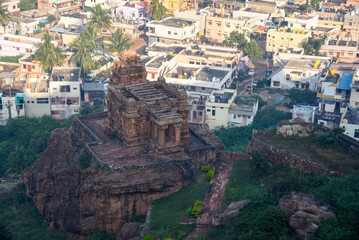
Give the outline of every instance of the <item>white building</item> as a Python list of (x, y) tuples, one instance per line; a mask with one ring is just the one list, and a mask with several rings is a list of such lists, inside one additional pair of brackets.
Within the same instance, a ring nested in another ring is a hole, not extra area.
[(351, 88), (350, 101), (350, 105), (356, 108), (359, 108), (359, 67), (355, 72), (350, 86)]
[(258, 107), (259, 103), (258, 99), (251, 97), (243, 96), (245, 97), (238, 97), (234, 100), (229, 109), (228, 124), (230, 126), (237, 127), (242, 126), (246, 126), (252, 124), (255, 117), (258, 111), (259, 105)]
[(52, 71), (49, 84), (49, 89), (51, 100), (51, 115), (52, 115), (61, 119), (67, 118), (73, 115), (78, 113), (81, 105), (81, 87), (82, 85), (80, 75), (80, 68), (76, 67), (55, 67)]
[(13, 94), (10, 92), (6, 92), (1, 89), (0, 94), (0, 125), (6, 125), (7, 121), (11, 118), (15, 118), (18, 117), (23, 116), (25, 115), (24, 102), (24, 97), (23, 93), (17, 93)]
[(303, 30), (301, 29), (310, 30), (314, 30), (318, 25), (318, 20), (319, 16), (314, 14), (303, 14), (295, 13), (297, 14), (293, 14), (290, 16), (285, 18), (285, 22), (286, 20), (288, 23), (288, 27), (294, 29), (298, 29)]
[(199, 21), (195, 21), (187, 20), (173, 17), (169, 17), (162, 20), (154, 20), (146, 24), (147, 31), (146, 33), (149, 38), (149, 43), (151, 44), (155, 42), (162, 42), (168, 44), (190, 43), (191, 41), (196, 39), (200, 29), (200, 25)]
[(341, 121), (340, 126), (341, 127), (345, 129), (344, 134), (348, 136), (357, 140), (359, 140), (359, 110), (351, 107), (349, 107), (345, 113), (344, 113)]
[(229, 110), (231, 105), (236, 97), (236, 90), (226, 89), (225, 89), (217, 91), (213, 91), (209, 98), (208, 99), (205, 104), (205, 111), (206, 115), (205, 118), (205, 122), (209, 127), (211, 130), (221, 126), (226, 127), (228, 127), (229, 121)]
[(79, 13), (75, 13), (71, 14), (66, 14), (61, 16), (61, 19), (60, 19), (58, 24), (64, 24), (65, 28), (68, 28), (69, 25), (74, 26), (82, 26), (86, 24), (86, 21), (87, 15)]
[(281, 67), (274, 72), (271, 76), (271, 87), (275, 88), (288, 89), (294, 88), (303, 89), (307, 89), (312, 91), (316, 91), (320, 80), (324, 80), (327, 75), (331, 61), (331, 58), (321, 57), (306, 56), (302, 56), (299, 58), (291, 59)]
[(292, 111), (292, 120), (294, 120), (299, 118), (303, 120), (304, 122), (309, 123), (314, 123), (315, 115), (316, 110), (318, 110), (318, 107), (305, 105), (294, 105)]

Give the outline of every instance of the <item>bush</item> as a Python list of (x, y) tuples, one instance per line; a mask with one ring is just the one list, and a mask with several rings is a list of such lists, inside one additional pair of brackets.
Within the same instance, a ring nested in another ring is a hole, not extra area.
[(330, 147), (334, 145), (338, 142), (338, 140), (335, 134), (331, 133), (329, 134), (320, 134), (316, 139), (317, 144), (322, 147), (326, 147), (326, 148)]
[(47, 18), (48, 23), (51, 23), (55, 21), (56, 19), (57, 18), (53, 15), (49, 15)]
[(336, 127), (338, 128), (334, 128), (333, 131), (333, 132), (337, 134), (341, 134), (345, 132), (345, 128), (343, 127)]
[(209, 170), (206, 177), (208, 181), (212, 180), (214, 176), (215, 171), (214, 170), (210, 170), (210, 172)]
[(289, 92), (289, 97), (293, 100), (294, 100), (298, 103), (314, 104), (316, 101), (316, 92), (313, 92), (309, 90), (302, 90), (294, 88), (291, 88)]
[(144, 240), (152, 240), (152, 236), (150, 235), (146, 235), (144, 238)]
[(200, 216), (199, 215), (202, 210), (203, 206), (203, 201), (196, 201), (194, 204), (194, 205), (192, 209), (192, 214), (196, 217)]
[(249, 154), (251, 155), (253, 159), (250, 162), (250, 167), (254, 170), (256, 174), (262, 175), (267, 172), (268, 168), (269, 168), (268, 159), (261, 151), (254, 151)]
[(83, 168), (88, 168), (90, 165), (91, 161), (88, 155), (84, 154), (80, 154), (78, 158), (78, 161), (77, 162), (80, 168), (85, 169)]
[(189, 217), (193, 215), (192, 208), (190, 208), (186, 210), (187, 217), (188, 215)]
[(215, 171), (215, 167), (205, 166), (201, 166), (201, 172)]

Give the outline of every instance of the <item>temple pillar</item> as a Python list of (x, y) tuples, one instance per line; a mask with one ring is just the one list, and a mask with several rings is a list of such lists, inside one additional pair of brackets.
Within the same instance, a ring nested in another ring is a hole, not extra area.
[(158, 131), (159, 129), (158, 136), (158, 144), (160, 147), (164, 147), (165, 145), (165, 129), (159, 128)]
[(155, 123), (152, 123), (151, 126), (152, 130), (151, 128), (152, 134), (152, 139), (157, 139), (158, 137), (158, 128)]
[(177, 124), (174, 126), (175, 142), (176, 145), (180, 145), (181, 143), (181, 128), (179, 124)]
[(174, 129), (173, 125), (169, 125), (168, 128), (168, 135), (171, 139), (174, 135)]

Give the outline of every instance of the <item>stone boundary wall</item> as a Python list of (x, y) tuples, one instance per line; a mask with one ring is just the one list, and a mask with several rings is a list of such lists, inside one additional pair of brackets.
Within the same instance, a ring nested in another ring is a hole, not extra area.
[(220, 159), (223, 160), (232, 160), (230, 159), (237, 160), (244, 160), (251, 159), (251, 156), (249, 154), (245, 153), (232, 152), (226, 151), (220, 151), (219, 156)]
[(338, 136), (338, 141), (339, 145), (343, 148), (343, 150), (356, 157), (359, 157), (359, 141), (356, 140), (347, 136), (348, 135), (341, 134), (339, 135)]
[[(325, 173), (329, 173), (328, 169), (322, 165), (318, 163), (314, 162), (307, 158), (283, 149), (278, 149), (273, 145), (266, 141), (257, 137), (257, 136), (253, 135), (250, 142), (246, 148), (246, 152), (249, 153), (256, 150), (263, 152), (270, 161), (275, 164), (281, 164), (288, 167), (296, 168), (303, 172), (321, 174)], [(331, 174), (335, 172), (330, 172)]]

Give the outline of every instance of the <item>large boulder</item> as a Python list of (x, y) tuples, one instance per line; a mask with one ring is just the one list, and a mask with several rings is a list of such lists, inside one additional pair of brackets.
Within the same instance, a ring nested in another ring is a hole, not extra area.
[(242, 200), (233, 202), (228, 206), (226, 210), (217, 217), (214, 217), (212, 220), (212, 225), (216, 226), (223, 225), (224, 225), (226, 221), (233, 219), (237, 217), (240, 211), (246, 204), (250, 202), (249, 198), (245, 200)]
[(137, 239), (139, 240), (140, 238), (140, 228), (143, 223), (135, 222), (131, 222), (129, 223), (125, 223), (120, 230), (117, 235), (116, 240), (122, 240)]
[(321, 217), (322, 219), (330, 218), (335, 218), (336, 216), (331, 206), (323, 201), (317, 199), (313, 196), (309, 194), (301, 193), (295, 193), (293, 192), (289, 194), (282, 197), (279, 201), (278, 208), (283, 209), (289, 218), (289, 226), (294, 229), (297, 235), (302, 239), (308, 239), (308, 234), (315, 232), (318, 229)]

